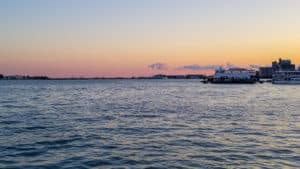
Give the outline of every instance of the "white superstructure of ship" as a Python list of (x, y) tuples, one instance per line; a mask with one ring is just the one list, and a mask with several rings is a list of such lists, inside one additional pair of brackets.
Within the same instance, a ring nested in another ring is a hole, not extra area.
[(213, 75), (212, 83), (253, 83), (257, 82), (257, 75), (256, 71), (242, 68), (231, 68), (226, 70), (222, 68), (221, 68), (217, 70), (216, 71), (214, 77)]

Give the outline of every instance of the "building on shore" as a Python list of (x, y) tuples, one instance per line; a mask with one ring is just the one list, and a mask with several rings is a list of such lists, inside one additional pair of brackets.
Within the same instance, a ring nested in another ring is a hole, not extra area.
[(187, 79), (202, 79), (207, 78), (203, 75), (199, 74), (189, 74), (184, 77)]
[(167, 77), (166, 75), (167, 79), (185, 79), (185, 75), (167, 75)]
[(293, 64), (292, 65), (291, 60), (288, 59), (284, 60), (280, 58), (278, 62), (277, 61), (273, 61), (272, 63), (272, 67), (274, 72), (279, 71), (295, 71), (295, 64)]
[(3, 79), (4, 77), (1, 73), (0, 75), (0, 79)]
[(5, 79), (10, 80), (23, 80), (28, 78), (26, 76), (18, 75), (8, 75), (10, 76), (5, 76)]
[(180, 75), (169, 75), (157, 74), (159, 75), (155, 75), (149, 78), (154, 79), (204, 79), (205, 77), (205, 75), (197, 74)]
[[(167, 76), (162, 74), (158, 74), (153, 76), (152, 75), (151, 79), (166, 79), (167, 77)], [(147, 78), (147, 77), (146, 76), (146, 78)]]
[(287, 59), (282, 59), (280, 57), (278, 61), (273, 61), (272, 63), (272, 67), (260, 67), (259, 70), (259, 74), (260, 78), (272, 78), (272, 77), (275, 72), (282, 71), (295, 71), (296, 69), (296, 68), (295, 64), (292, 64), (291, 60)]
[(271, 67), (260, 67), (259, 70), (259, 76), (260, 78), (271, 79), (273, 74), (273, 68)]

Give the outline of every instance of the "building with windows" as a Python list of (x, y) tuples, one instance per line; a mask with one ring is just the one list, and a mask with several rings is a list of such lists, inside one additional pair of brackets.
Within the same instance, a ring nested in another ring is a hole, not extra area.
[(272, 67), (274, 72), (279, 71), (295, 71), (295, 64), (293, 64), (292, 65), (291, 60), (287, 59), (288, 60), (284, 60), (280, 58), (278, 62), (277, 61), (273, 61), (272, 63)]
[(262, 78), (272, 78), (272, 77), (275, 72), (282, 71), (295, 71), (296, 69), (296, 68), (295, 64), (292, 64), (291, 60), (287, 59), (282, 59), (280, 57), (278, 61), (273, 61), (272, 63), (272, 67), (260, 67), (259, 70), (259, 77)]
[(261, 78), (265, 78), (267, 79), (270, 78), (268, 79), (272, 78), (273, 72), (273, 68), (271, 67), (260, 67), (259, 70), (259, 77)]

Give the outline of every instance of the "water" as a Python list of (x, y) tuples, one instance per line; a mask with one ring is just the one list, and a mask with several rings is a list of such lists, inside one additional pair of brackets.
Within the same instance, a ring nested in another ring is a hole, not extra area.
[(0, 81), (0, 168), (218, 168), (253, 168), (257, 167), (274, 168), (300, 168), (300, 86), (285, 86), (268, 84), (246, 85), (222, 85), (202, 84), (197, 80), (92, 80), (88, 81)]

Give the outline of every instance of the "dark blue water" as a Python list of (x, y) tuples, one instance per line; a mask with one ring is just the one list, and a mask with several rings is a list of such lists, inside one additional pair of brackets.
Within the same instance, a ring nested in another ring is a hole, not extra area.
[(268, 84), (246, 85), (222, 85), (202, 84), (197, 80), (93, 80), (88, 81), (0, 81), (0, 168), (218, 168), (253, 168), (257, 167), (274, 168), (300, 168), (300, 86), (284, 86)]

